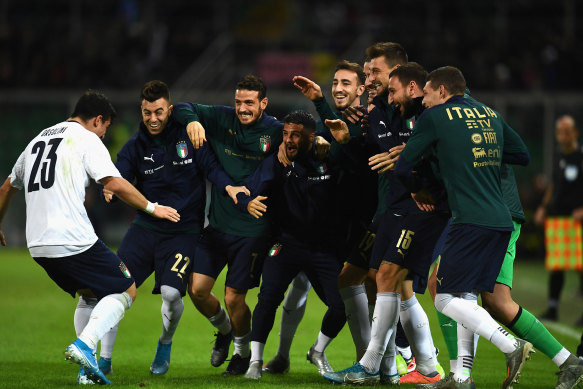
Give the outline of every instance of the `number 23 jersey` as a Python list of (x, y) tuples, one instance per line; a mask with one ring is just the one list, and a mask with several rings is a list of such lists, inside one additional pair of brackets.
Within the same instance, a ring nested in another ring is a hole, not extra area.
[(106, 177), (122, 177), (111, 160), (110, 154), (98, 136), (75, 121), (66, 121), (43, 130), (30, 142), (15, 164), (10, 177), (12, 186), (25, 191), (26, 209), (26, 236), (28, 249), (33, 257), (59, 257), (77, 254), (86, 250), (97, 241), (97, 236), (89, 220), (84, 205), (86, 187), (89, 183), (89, 176), (96, 181)]

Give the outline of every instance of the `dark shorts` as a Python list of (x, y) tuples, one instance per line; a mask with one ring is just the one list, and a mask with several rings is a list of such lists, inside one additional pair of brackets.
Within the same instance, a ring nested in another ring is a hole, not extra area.
[(122, 260), (99, 239), (92, 247), (80, 254), (64, 257), (55, 258), (37, 257), (33, 259), (43, 267), (52, 280), (62, 289), (74, 297), (77, 291), (83, 289), (90, 289), (95, 295), (99, 299), (111, 294), (124, 292), (135, 282)]
[(225, 285), (234, 289), (247, 290), (259, 286), (263, 261), (269, 248), (269, 237), (242, 237), (224, 233), (208, 226), (203, 232), (195, 253), (196, 260), (193, 265), (192, 272), (206, 275), (216, 279), (224, 267), (228, 267)]
[(435, 245), (447, 223), (448, 215), (441, 213), (417, 213), (404, 216), (397, 216), (388, 211), (383, 217), (377, 233), (376, 243), (373, 249), (373, 262), (370, 266), (377, 269), (382, 261), (394, 263), (409, 270), (407, 278), (413, 281), (413, 290), (417, 293), (424, 293), (426, 288), (429, 270), (433, 261), (432, 255)]
[(447, 222), (447, 223), (442, 232), (438, 240), (435, 245), (432, 255), (432, 260), (433, 262), (437, 261), (443, 250), (443, 249), (447, 235), (449, 232), (451, 226), (452, 218), (450, 218)]
[(377, 230), (379, 223), (379, 218), (377, 217), (370, 224), (366, 230), (362, 231), (361, 236), (358, 242), (351, 251), (347, 259), (347, 262), (353, 265), (368, 271)]
[(165, 285), (170, 286), (180, 291), (182, 296), (185, 295), (197, 245), (200, 235), (196, 233), (183, 233), (185, 234), (155, 232), (132, 223), (124, 237), (118, 250), (118, 255), (124, 262), (130, 270), (138, 287), (154, 272), (155, 276), (155, 284), (152, 293), (160, 295), (160, 286)]
[(506, 253), (512, 231), (501, 231), (473, 225), (461, 224), (451, 225), (444, 245), (437, 274), (437, 293), (452, 293), (471, 292), (475, 290), (492, 292)]

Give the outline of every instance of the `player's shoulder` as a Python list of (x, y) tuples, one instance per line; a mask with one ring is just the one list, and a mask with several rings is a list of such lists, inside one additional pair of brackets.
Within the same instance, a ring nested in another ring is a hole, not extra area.
[(264, 113), (258, 124), (261, 126), (268, 128), (272, 128), (275, 129), (280, 130), (283, 128), (284, 124), (275, 117)]

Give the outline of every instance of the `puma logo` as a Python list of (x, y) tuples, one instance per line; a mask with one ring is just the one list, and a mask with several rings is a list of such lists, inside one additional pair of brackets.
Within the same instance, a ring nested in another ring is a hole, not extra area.
[(153, 155), (152, 153), (150, 157), (148, 157), (144, 156), (144, 160), (151, 160), (149, 161), (154, 162)]

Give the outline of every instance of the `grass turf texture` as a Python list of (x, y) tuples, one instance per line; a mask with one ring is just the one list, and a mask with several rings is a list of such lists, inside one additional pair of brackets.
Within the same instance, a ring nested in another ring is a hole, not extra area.
[[(185, 297), (185, 310), (174, 340), (170, 369), (165, 376), (152, 376), (149, 372), (161, 326), (160, 311), (161, 297), (150, 294), (154, 280), (152, 276), (139, 290), (136, 302), (121, 323), (113, 357), (114, 374), (109, 377), (116, 386), (159, 388), (185, 388), (202, 387), (209, 388), (284, 387), (308, 388), (317, 387), (331, 387), (329, 383), (319, 376), (315, 367), (306, 362), (305, 355), (317, 335), (325, 308), (315, 294), (311, 292), (305, 317), (298, 330), (291, 352), (291, 372), (282, 376), (264, 375), (260, 383), (239, 377), (224, 377), (220, 375), (226, 365), (214, 369), (209, 361), (214, 329), (195, 309), (189, 299)], [(76, 386), (77, 365), (70, 365), (64, 361), (63, 352), (66, 346), (74, 340), (73, 314), (77, 301), (59, 289), (30, 257), (27, 251), (20, 249), (0, 248), (0, 388), (56, 388)], [(535, 315), (544, 309), (547, 289), (547, 275), (541, 262), (534, 263), (527, 262), (516, 265), (514, 297)], [(505, 376), (504, 356), (488, 342), (481, 338), (474, 367), (474, 378), (478, 388), (499, 388)], [(519, 388), (550, 388), (555, 387), (557, 367), (539, 351), (525, 366)], [(351, 365), (354, 358), (354, 348), (346, 326), (326, 351), (328, 358), (334, 369), (342, 369)], [(581, 313), (581, 299), (575, 296), (577, 281), (574, 273), (569, 273), (561, 304), (561, 320), (571, 324)], [(449, 368), (445, 346), (437, 324), (435, 312), (427, 294), (419, 297), (429, 316), (436, 346), (440, 348), (439, 360), (447, 372)], [(563, 345), (574, 353), (580, 330), (567, 325), (550, 327), (551, 331)], [(265, 363), (273, 356), (277, 348), (280, 312), (265, 349)], [(252, 310), (257, 300), (257, 289), (249, 292), (248, 301)], [(222, 299), (222, 275), (214, 292)], [(415, 385), (401, 385), (406, 389)]]

